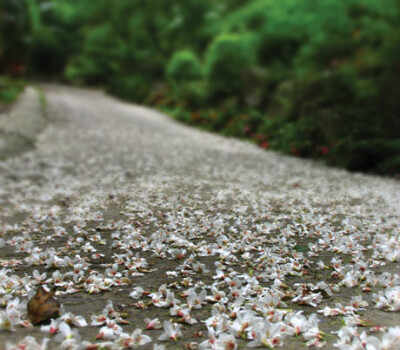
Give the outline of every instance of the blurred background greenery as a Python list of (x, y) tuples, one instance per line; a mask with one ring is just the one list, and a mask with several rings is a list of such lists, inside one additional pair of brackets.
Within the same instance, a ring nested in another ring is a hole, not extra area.
[(400, 174), (400, 2), (396, 0), (153, 0), (0, 0), (0, 101), (9, 102), (16, 98), (24, 80), (48, 80), (101, 87), (120, 98), (156, 106), (184, 122), (228, 135), (251, 140), (262, 147), (300, 156), (321, 159), (330, 164), (351, 170), (393, 175)]

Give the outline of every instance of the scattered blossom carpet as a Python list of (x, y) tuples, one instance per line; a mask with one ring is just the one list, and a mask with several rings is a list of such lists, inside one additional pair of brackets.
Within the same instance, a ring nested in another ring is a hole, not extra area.
[[(95, 91), (47, 85), (48, 125), (39, 138), (35, 150), (0, 163), (0, 349), (233, 349), (250, 347), (296, 349), (300, 346), (346, 349), (400, 349), (400, 220), (400, 183), (396, 180), (350, 173), (259, 149), (253, 145), (192, 129), (149, 109), (120, 102)], [(61, 305), (60, 316), (42, 325), (33, 325), (27, 314), (27, 303), (39, 287), (49, 290), (57, 286), (56, 296)]]

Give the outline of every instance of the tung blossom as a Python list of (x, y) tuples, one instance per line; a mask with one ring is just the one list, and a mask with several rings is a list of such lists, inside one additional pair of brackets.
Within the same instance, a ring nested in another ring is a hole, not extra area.
[(144, 320), (147, 325), (146, 328), (147, 330), (156, 329), (161, 329), (162, 327), (160, 320), (157, 318), (156, 318), (152, 320), (148, 318), (145, 318)]
[(133, 331), (131, 335), (129, 335), (125, 333), (120, 334), (118, 338), (115, 341), (115, 345), (116, 345), (123, 349), (134, 348), (150, 343), (152, 340), (149, 336), (142, 334), (142, 330), (141, 329), (137, 329)]
[(37, 342), (37, 341), (34, 337), (30, 336), (26, 336), (24, 339), (16, 344), (12, 344), (8, 342), (6, 343), (5, 348), (7, 350), (19, 350), (23, 349), (36, 350), (47, 350), (48, 346), (49, 338), (44, 338), (41, 343)]
[(386, 309), (389, 311), (400, 311), (400, 286), (397, 286), (392, 288), (388, 288), (384, 291), (385, 292), (381, 291), (377, 294), (373, 294), (373, 298), (376, 304), (375, 307), (381, 309)]
[(164, 331), (164, 333), (158, 337), (158, 340), (172, 340), (177, 341), (179, 337), (183, 336), (182, 335), (179, 324), (168, 322), (170, 321), (164, 321), (163, 325)]
[(281, 322), (277, 323), (272, 323), (267, 320), (256, 325), (249, 333), (248, 337), (253, 340), (247, 344), (247, 347), (263, 347), (272, 348), (277, 346), (281, 346), (283, 340), (288, 334), (281, 331), (283, 325)]

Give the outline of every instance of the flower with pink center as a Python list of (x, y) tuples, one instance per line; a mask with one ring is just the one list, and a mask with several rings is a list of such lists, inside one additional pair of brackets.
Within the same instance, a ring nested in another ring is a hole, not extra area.
[(187, 296), (187, 303), (190, 309), (198, 309), (202, 308), (202, 304), (204, 304), (207, 296), (207, 293), (205, 289), (201, 289), (203, 290), (198, 295), (193, 289)]
[(59, 332), (59, 328), (61, 324), (64, 321), (60, 318), (56, 318), (58, 319), (52, 319), (49, 325), (45, 325), (41, 326), (40, 330), (45, 333), (47, 333), (53, 335), (58, 333)]
[(249, 338), (253, 340), (247, 344), (247, 347), (261, 347), (263, 346), (268, 348), (272, 348), (278, 346), (282, 346), (283, 340), (287, 335), (286, 333), (281, 331), (283, 323), (281, 322), (276, 323), (272, 323), (267, 320), (263, 320), (265, 321), (257, 324), (248, 334)]
[(170, 340), (177, 341), (179, 337), (183, 336), (182, 335), (179, 324), (168, 322), (170, 321), (164, 321), (163, 325), (164, 331), (164, 333), (158, 337), (158, 340)]
[(225, 333), (221, 333), (215, 341), (214, 346), (211, 348), (214, 350), (236, 350), (237, 348), (237, 342), (235, 337), (231, 334)]
[(157, 329), (161, 329), (162, 327), (160, 320), (157, 318), (156, 318), (152, 320), (148, 318), (145, 318), (144, 320), (147, 325), (146, 324), (146, 329), (148, 330)]
[(255, 316), (253, 311), (247, 310), (241, 310), (237, 315), (236, 319), (232, 322), (228, 323), (228, 331), (236, 337), (240, 337), (244, 339), (246, 338), (246, 336), (248, 329), (256, 323), (261, 321), (263, 320), (259, 317)]
[(118, 346), (123, 349), (135, 348), (149, 343), (153, 340), (149, 336), (142, 334), (142, 330), (141, 329), (137, 329), (133, 331), (131, 335), (124, 333), (120, 334), (118, 338), (115, 341), (115, 345), (119, 345)]
[(47, 350), (48, 346), (49, 338), (44, 338), (41, 343), (38, 343), (36, 339), (34, 337), (30, 336), (26, 336), (25, 338), (16, 344), (6, 343), (5, 349), (8, 350), (21, 350), (25, 349), (40, 350)]

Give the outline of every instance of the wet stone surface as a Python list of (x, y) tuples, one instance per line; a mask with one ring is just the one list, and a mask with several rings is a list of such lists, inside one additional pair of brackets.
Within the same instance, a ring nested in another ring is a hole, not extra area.
[[(296, 350), (299, 346), (350, 349), (363, 349), (368, 344), (376, 349), (398, 349), (400, 345), (400, 271), (398, 263), (400, 256), (400, 184), (395, 180), (349, 173), (258, 149), (252, 145), (185, 127), (158, 113), (138, 106), (122, 103), (95, 91), (47, 85), (48, 125), (39, 136), (35, 149), (0, 163), (0, 349), (35, 348), (33, 344), (43, 342), (48, 349), (138, 348), (145, 349), (228, 349), (254, 347), (279, 347)], [(57, 286), (56, 296), (62, 305), (61, 316), (47, 325), (30, 325), (25, 304), (40, 285), (49, 288)]]

